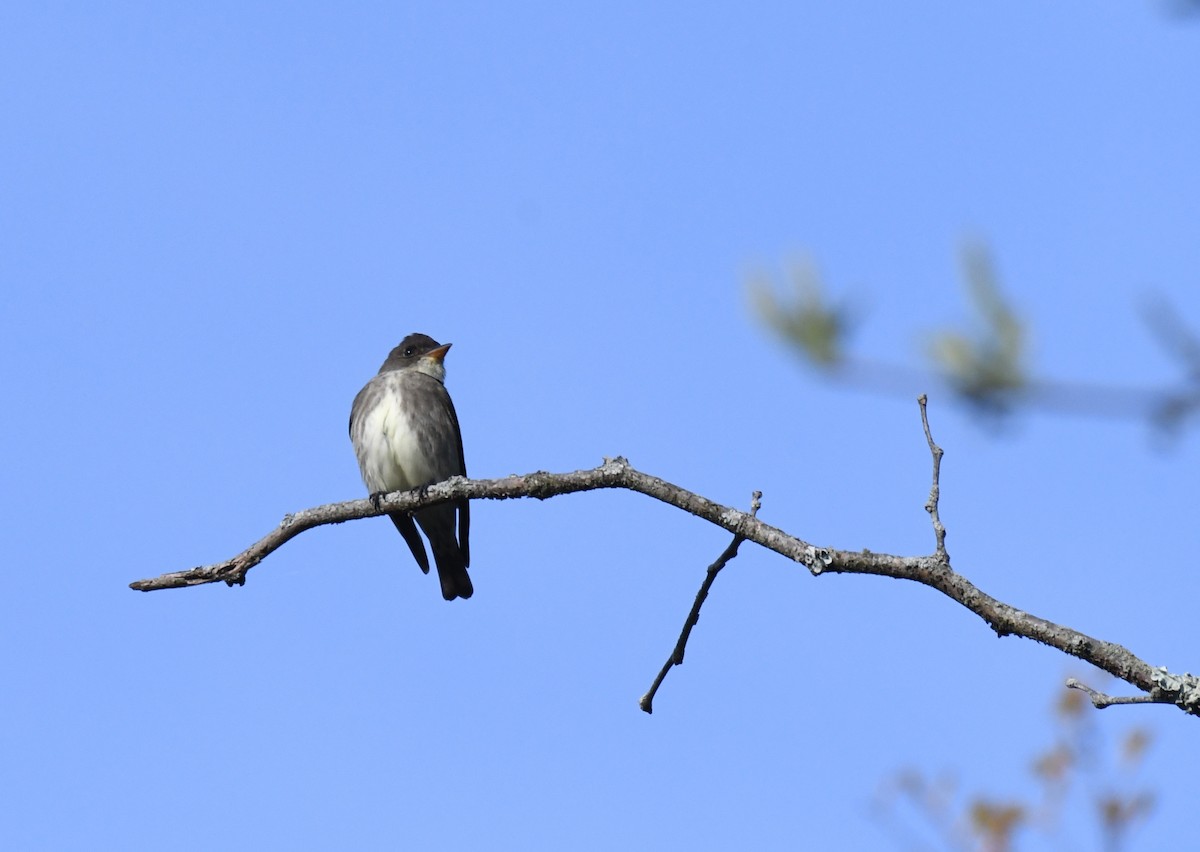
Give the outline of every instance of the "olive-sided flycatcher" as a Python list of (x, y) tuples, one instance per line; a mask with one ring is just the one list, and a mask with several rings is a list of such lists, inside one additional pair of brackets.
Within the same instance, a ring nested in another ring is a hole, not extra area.
[[(354, 398), (348, 429), (364, 482), (372, 496), (431, 485), (457, 475), (466, 475), (460, 428), (452, 401), (445, 387), (443, 359), (452, 344), (441, 345), (427, 335), (413, 333), (393, 349), (375, 377)], [(429, 573), (429, 561), (416, 524), (423, 530), (431, 545), (444, 599), (470, 598), (474, 590), (466, 568), (469, 564), (469, 500), (464, 499), (414, 511), (389, 513), (423, 572)]]

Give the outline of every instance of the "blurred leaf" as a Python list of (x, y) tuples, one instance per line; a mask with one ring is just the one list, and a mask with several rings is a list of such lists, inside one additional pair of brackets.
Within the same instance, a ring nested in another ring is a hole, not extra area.
[(1072, 751), (1063, 744), (1059, 744), (1036, 759), (1033, 768), (1034, 774), (1047, 783), (1059, 784), (1065, 781), (1069, 772), (1074, 766), (1076, 762)]
[(1010, 848), (1014, 832), (1026, 822), (1027, 815), (1024, 806), (1017, 804), (999, 804), (978, 800), (971, 805), (969, 813), (970, 823), (974, 832), (985, 840), (988, 849), (999, 850)]
[(786, 273), (791, 293), (781, 296), (775, 283), (768, 274), (755, 274), (748, 283), (750, 296), (758, 313), (769, 326), (787, 340), (798, 346), (815, 365), (826, 369), (838, 366), (844, 359), (844, 346), (850, 325), (849, 312), (844, 306), (834, 305), (829, 302), (817, 271), (810, 262), (798, 262), (790, 265)]
[(1075, 718), (1090, 710), (1090, 703), (1084, 693), (1079, 690), (1063, 688), (1060, 692), (1055, 703), (1055, 711), (1058, 716), (1065, 719)]
[(1121, 754), (1122, 762), (1132, 765), (1137, 764), (1145, 754), (1152, 741), (1152, 735), (1144, 728), (1134, 728), (1126, 734), (1121, 744)]
[(1153, 794), (1143, 793), (1126, 799), (1116, 795), (1103, 796), (1098, 801), (1102, 823), (1108, 831), (1116, 833), (1128, 828), (1133, 822), (1148, 815), (1153, 808), (1154, 798)]
[[(1153, 738), (1147, 730), (1135, 727), (1116, 742), (1099, 737), (1093, 708), (1084, 696), (1082, 706), (1076, 700), (1084, 693), (1060, 688), (1055, 691), (1049, 719), (1058, 730), (1054, 742), (1032, 760), (1031, 773), (1041, 787), (1041, 796), (987, 792), (970, 797), (959, 797), (955, 783), (934, 784), (918, 769), (908, 769), (893, 776), (878, 799), (884, 811), (898, 812), (897, 800), (903, 799), (937, 832), (948, 847), (996, 852), (1015, 848), (1018, 830), (1033, 832), (1055, 844), (1052, 848), (1067, 848), (1063, 816), (1068, 812), (1092, 808), (1107, 849), (1118, 850), (1125, 835), (1153, 811), (1156, 795), (1146, 790), (1118, 790), (1131, 779), (1113, 771), (1114, 760), (1120, 758), (1128, 767), (1141, 759)], [(1098, 788), (1106, 791), (1102, 796), (1090, 793)]]
[(1024, 330), (1022, 324), (1001, 293), (990, 255), (981, 245), (968, 245), (963, 251), (964, 280), (970, 303), (978, 315), (979, 329), (968, 333), (950, 330), (935, 334), (930, 345), (930, 354), (951, 385), (969, 401), (982, 408), (1002, 412), (1011, 406), (1011, 395), (1026, 386)]

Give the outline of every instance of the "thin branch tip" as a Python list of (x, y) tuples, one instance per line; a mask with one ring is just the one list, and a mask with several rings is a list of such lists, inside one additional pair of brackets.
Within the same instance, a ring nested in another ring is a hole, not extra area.
[[(735, 532), (731, 542), (714, 562), (709, 565), (673, 650), (655, 678), (651, 686), (639, 703), (644, 712), (651, 713), (653, 700), (658, 690), (670, 669), (683, 664), (688, 640), (692, 630), (698, 623), (701, 609), (718, 574), (737, 555), (740, 546), (747, 538), (740, 530), (739, 523), (739, 531)], [(757, 490), (752, 492), (750, 517), (756, 520), (756, 515), (761, 505), (762, 492)]]
[(1095, 709), (1104, 709), (1110, 706), (1140, 704), (1175, 703), (1171, 700), (1152, 694), (1133, 696), (1111, 696), (1094, 689), (1072, 677), (1065, 682), (1067, 687), (1084, 692), (1089, 698)]
[(932, 483), (925, 509), (930, 516), (935, 536), (936, 555), (948, 566), (950, 559), (945, 546), (946, 530), (940, 518), (939, 510), (940, 492), (940, 466), (944, 453), (934, 440), (928, 418), (926, 394), (921, 394), (918, 398), (919, 407), (923, 428), (932, 458)]

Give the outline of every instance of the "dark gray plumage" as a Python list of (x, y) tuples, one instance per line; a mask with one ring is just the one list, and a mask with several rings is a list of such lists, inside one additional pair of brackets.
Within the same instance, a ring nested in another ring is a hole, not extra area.
[[(460, 429), (452, 402), (444, 384), (445, 370), (442, 361), (451, 344), (441, 345), (425, 334), (410, 334), (391, 352), (377, 375), (360, 390), (353, 403), (349, 426), (350, 436), (365, 484), (372, 495), (421, 487), (466, 474)], [(467, 569), (469, 562), (469, 502), (465, 499), (409, 513), (399, 512), (389, 514), (423, 572), (429, 573), (429, 560), (416, 526), (420, 525), (431, 545), (444, 599), (470, 598), (474, 591)], [(456, 514), (459, 534), (455, 537)]]

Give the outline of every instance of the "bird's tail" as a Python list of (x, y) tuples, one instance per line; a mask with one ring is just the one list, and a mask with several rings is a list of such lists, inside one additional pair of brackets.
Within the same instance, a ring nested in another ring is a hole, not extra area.
[(466, 563), (457, 542), (452, 536), (447, 539), (435, 544), (431, 542), (435, 562), (443, 596), (447, 601), (457, 598), (469, 599), (473, 593), (473, 585), (469, 576)]
[(436, 506), (416, 512), (414, 516), (429, 540), (438, 574), (443, 597), (447, 600), (471, 598), (473, 592), (473, 586), (467, 571), (467, 556), (462, 550), (455, 534), (455, 509), (451, 506)]

